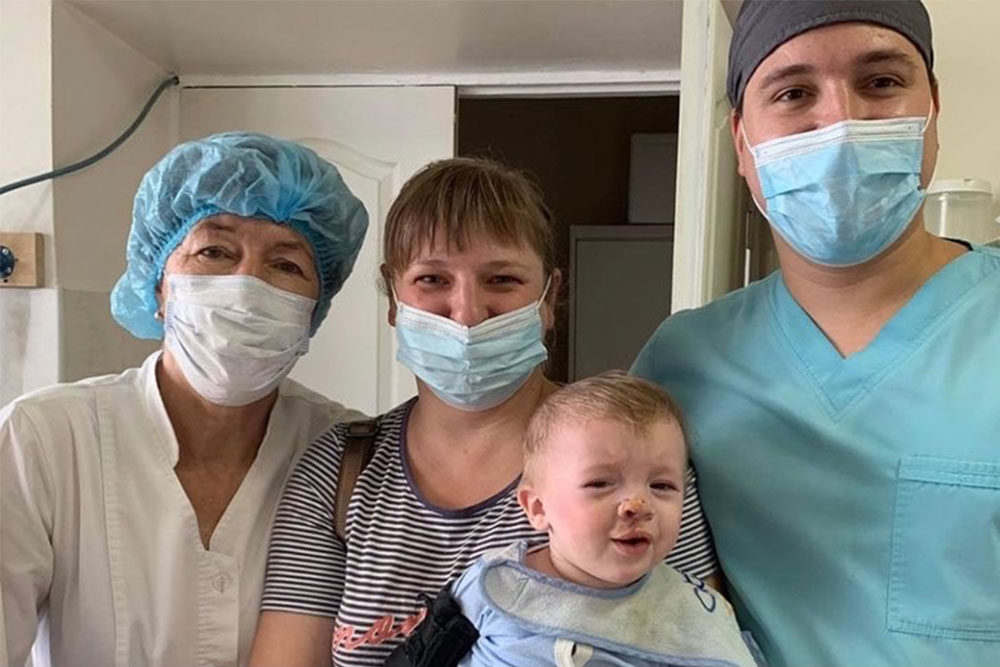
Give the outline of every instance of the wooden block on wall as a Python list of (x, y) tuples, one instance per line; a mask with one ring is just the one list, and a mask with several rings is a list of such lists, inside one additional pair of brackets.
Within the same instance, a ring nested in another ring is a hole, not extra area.
[(9, 287), (37, 287), (42, 285), (44, 275), (43, 266), (43, 235), (39, 233), (12, 233), (0, 232), (0, 246), (5, 246), (13, 252), (15, 259), (15, 263), (13, 273), (0, 281), (0, 288)]

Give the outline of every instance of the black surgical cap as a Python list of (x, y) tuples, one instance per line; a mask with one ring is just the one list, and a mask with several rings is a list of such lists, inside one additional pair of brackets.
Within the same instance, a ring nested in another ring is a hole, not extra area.
[(836, 23), (851, 22), (872, 23), (892, 29), (910, 40), (922, 55), (930, 72), (933, 65), (932, 34), (929, 16), (921, 0), (744, 0), (734, 30), (730, 46), (727, 82), (727, 95), (734, 109), (740, 105), (748, 81), (761, 62), (774, 50), (788, 40), (808, 30)]

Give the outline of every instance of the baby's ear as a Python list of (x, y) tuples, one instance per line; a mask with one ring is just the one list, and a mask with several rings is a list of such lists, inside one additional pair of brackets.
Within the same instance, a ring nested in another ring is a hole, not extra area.
[(517, 499), (519, 504), (526, 515), (531, 525), (537, 530), (541, 532), (547, 532), (549, 527), (549, 523), (547, 519), (543, 502), (541, 498), (529, 483), (524, 483), (517, 489)]

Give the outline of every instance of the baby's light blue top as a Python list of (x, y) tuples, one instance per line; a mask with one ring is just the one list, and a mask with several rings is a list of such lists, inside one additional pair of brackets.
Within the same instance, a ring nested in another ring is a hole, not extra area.
[(701, 309), (677, 314), (663, 323), (639, 355), (632, 372), (661, 383), (679, 399), (688, 420), (701, 495), (741, 624), (755, 635), (772, 667), (813, 665), (914, 666), (1000, 665), (1000, 250), (976, 247), (938, 271), (863, 350), (844, 359), (790, 295), (779, 272)]
[(562, 667), (566, 665), (593, 667), (756, 667), (755, 645), (739, 631), (731, 606), (706, 584), (660, 563), (639, 580), (619, 589), (596, 589), (554, 578), (528, 568), (524, 563), (526, 544), (522, 542), (485, 554), (454, 583), (451, 589), (463, 612), (479, 630), (478, 641), (460, 663), (460, 667)]

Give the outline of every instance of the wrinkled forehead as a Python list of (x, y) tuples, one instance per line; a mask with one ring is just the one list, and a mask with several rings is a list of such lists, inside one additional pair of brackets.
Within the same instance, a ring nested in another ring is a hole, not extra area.
[(275, 246), (301, 250), (312, 257), (313, 253), (311, 245), (304, 236), (290, 226), (264, 219), (250, 218), (226, 214), (221, 214), (201, 220), (193, 226), (185, 238), (185, 242), (211, 239), (230, 240), (236, 242), (254, 242), (269, 246)]

